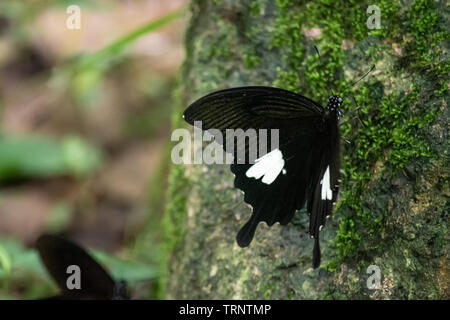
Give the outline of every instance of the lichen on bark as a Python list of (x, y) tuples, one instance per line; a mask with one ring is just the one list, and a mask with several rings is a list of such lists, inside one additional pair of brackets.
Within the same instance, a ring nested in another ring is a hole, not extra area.
[[(245, 1), (230, 0), (214, 1), (200, 0), (191, 3), (191, 21), (186, 37), (186, 57), (180, 87), (179, 105), (174, 112), (174, 127), (182, 126), (181, 112), (189, 103), (213, 90), (244, 85), (271, 85), (295, 91), (324, 103), (332, 92), (344, 94), (345, 99), (344, 114), (359, 106), (359, 120), (354, 119), (341, 127), (342, 136), (351, 143), (343, 143), (343, 174), (340, 199), (333, 216), (321, 233), (322, 266), (314, 271), (311, 267), (312, 242), (307, 234), (308, 218), (304, 210), (299, 212), (288, 226), (260, 224), (250, 248), (241, 249), (235, 242), (235, 235), (252, 213), (239, 191), (233, 188), (233, 176), (226, 165), (195, 165), (173, 166), (171, 176), (165, 221), (166, 235), (169, 251), (165, 298), (218, 299), (408, 299), (449, 298), (450, 287), (449, 260), (449, 140), (448, 134), (449, 112), (449, 8), (445, 1), (377, 1), (381, 12), (381, 29), (368, 29), (366, 8), (372, 3), (361, 1), (321, 1), (267, 0)], [(368, 265), (379, 265), (382, 275), (380, 290), (367, 289)], [(368, 70), (373, 63), (376, 70), (351, 89), (350, 84)], [(314, 45), (318, 47), (320, 56), (315, 53)]]

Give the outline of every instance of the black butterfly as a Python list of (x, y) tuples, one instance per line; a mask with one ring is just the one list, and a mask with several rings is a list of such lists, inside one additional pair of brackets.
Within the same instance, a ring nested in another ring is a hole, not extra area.
[[(36, 241), (36, 246), (42, 260), (47, 270), (55, 281), (62, 292), (60, 295), (48, 299), (68, 300), (81, 299), (85, 300), (89, 299), (112, 300), (116, 300), (129, 299), (125, 283), (122, 281), (115, 282), (103, 267), (98, 264), (86, 251), (76, 244), (60, 236), (52, 235), (43, 235)], [(80, 289), (69, 289), (67, 285), (67, 280), (70, 275), (67, 268), (72, 265), (78, 266), (80, 271)]]
[[(225, 138), (223, 145), (225, 151), (236, 152), (228, 148), (231, 138), (226, 135), (226, 129), (257, 129), (279, 129), (279, 148), (259, 156), (255, 163), (234, 161), (230, 169), (235, 175), (234, 186), (245, 192), (244, 200), (253, 207), (253, 213), (249, 221), (242, 227), (237, 236), (237, 243), (242, 247), (248, 246), (252, 240), (258, 223), (264, 221), (270, 226), (276, 222), (285, 225), (291, 220), (296, 210), (302, 209), (307, 202), (307, 210), (310, 215), (309, 234), (315, 239), (313, 254), (313, 267), (317, 268), (320, 264), (319, 232), (332, 212), (333, 206), (337, 200), (340, 163), (340, 137), (338, 127), (338, 121), (341, 115), (340, 108), (343, 99), (336, 95), (330, 96), (326, 108), (308, 98), (292, 92), (274, 87), (248, 86), (217, 91), (203, 97), (191, 104), (184, 113), (183, 118), (193, 126), (195, 121), (201, 121), (202, 129), (219, 129)], [(246, 158), (252, 147), (246, 138), (244, 144)]]

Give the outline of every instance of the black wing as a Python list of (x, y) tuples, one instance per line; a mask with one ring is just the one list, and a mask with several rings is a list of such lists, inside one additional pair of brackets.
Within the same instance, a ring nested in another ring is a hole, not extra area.
[[(59, 287), (62, 291), (62, 295), (52, 298), (57, 299), (112, 299), (116, 297), (117, 289), (114, 281), (102, 266), (101, 266), (83, 249), (74, 243), (60, 236), (52, 235), (42, 235), (37, 241), (36, 246), (42, 260), (46, 268)], [(67, 273), (67, 268), (71, 265), (75, 265), (80, 268), (81, 278), (81, 289), (75, 289), (69, 290), (67, 287), (67, 279), (71, 275)]]
[[(336, 148), (333, 144), (337, 130), (329, 126), (322, 107), (313, 101), (300, 95), (285, 90), (269, 87), (241, 87), (214, 92), (194, 102), (184, 113), (184, 119), (193, 126), (195, 121), (202, 121), (202, 129), (218, 129), (225, 135), (225, 129), (279, 129), (279, 147), (285, 162), (283, 170), (271, 184), (262, 183), (261, 179), (249, 178), (246, 174), (253, 163), (231, 164), (231, 170), (235, 175), (235, 187), (244, 191), (244, 200), (254, 208), (251, 218), (242, 228), (237, 235), (237, 242), (242, 247), (248, 246), (251, 242), (258, 224), (263, 220), (270, 226), (276, 222), (287, 224), (292, 218), (296, 210), (301, 209), (307, 201), (310, 215), (310, 233), (315, 239), (313, 264), (316, 268), (320, 262), (320, 251), (318, 243), (320, 225), (325, 224), (325, 217), (330, 214), (337, 194), (337, 188), (333, 190), (333, 201), (322, 200), (320, 182), (328, 165), (332, 167), (332, 185), (336, 186), (339, 164), (333, 165)], [(246, 144), (246, 152), (250, 148)]]
[[(221, 90), (207, 95), (193, 102), (185, 111), (183, 115), (184, 119), (193, 126), (196, 121), (201, 121), (202, 130), (218, 129), (226, 139), (223, 143), (225, 151), (230, 152), (236, 155), (236, 150), (245, 143), (244, 149), (246, 158), (244, 162), (248, 160), (248, 150), (253, 147), (249, 143), (249, 139), (241, 139), (239, 132), (234, 137), (225, 134), (227, 129), (241, 129), (245, 131), (249, 129), (278, 129), (280, 144), (287, 143), (306, 135), (316, 130), (323, 117), (323, 108), (315, 102), (305, 97), (286, 90), (272, 87), (256, 86), (247, 86)], [(234, 150), (229, 148), (230, 144), (234, 146)], [(270, 141), (270, 132), (268, 132), (268, 141)]]
[(267, 128), (270, 123), (276, 127), (276, 120), (296, 119), (308, 117), (316, 117), (324, 112), (322, 106), (311, 100), (298, 94), (282, 89), (272, 87), (258, 86), (246, 86), (220, 90), (209, 94), (195, 101), (188, 107), (184, 113), (184, 119), (189, 123), (193, 125), (196, 120), (202, 120), (204, 129), (215, 128), (219, 129), (234, 128)]

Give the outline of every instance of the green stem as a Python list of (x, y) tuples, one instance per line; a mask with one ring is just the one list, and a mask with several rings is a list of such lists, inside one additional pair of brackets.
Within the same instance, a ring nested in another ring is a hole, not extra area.
[(137, 29), (117, 40), (104, 48), (94, 53), (87, 56), (81, 61), (80, 65), (85, 67), (97, 62), (106, 56), (116, 54), (120, 52), (130, 44), (135, 41), (142, 36), (148, 33), (158, 30), (162, 27), (176, 19), (180, 17), (185, 10), (183, 6), (182, 8), (173, 11), (140, 27)]

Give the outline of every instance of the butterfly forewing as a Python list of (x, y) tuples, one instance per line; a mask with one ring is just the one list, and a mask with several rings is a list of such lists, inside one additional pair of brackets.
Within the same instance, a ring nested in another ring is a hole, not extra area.
[[(62, 291), (61, 299), (111, 299), (114, 295), (115, 282), (109, 275), (102, 266), (101, 266), (83, 249), (74, 243), (62, 237), (54, 235), (43, 235), (37, 241), (36, 246), (42, 260), (46, 268), (59, 287)], [(70, 275), (67, 268), (72, 265), (79, 267), (81, 278), (81, 289), (69, 289), (67, 285), (67, 280)]]
[[(216, 129), (220, 131), (224, 139), (222, 143), (225, 150), (235, 155), (235, 161), (241, 163), (254, 160), (247, 155), (254, 145), (249, 144), (250, 140), (245, 137), (249, 130), (255, 130), (260, 144), (271, 141), (271, 129), (278, 129), (279, 144), (287, 143), (293, 140), (309, 135), (319, 125), (322, 118), (323, 108), (312, 100), (286, 90), (271, 87), (249, 86), (222, 90), (212, 93), (201, 98), (190, 105), (184, 113), (183, 117), (190, 124), (200, 123), (203, 130)], [(267, 139), (261, 139), (259, 129), (267, 129)], [(242, 150), (246, 159), (237, 158), (238, 150)], [(234, 135), (226, 134), (229, 129), (235, 130), (239, 129), (242, 131), (235, 131)], [(271, 146), (268, 142), (266, 150), (271, 151)]]
[(277, 88), (260, 86), (249, 86), (222, 90), (214, 92), (199, 99), (190, 105), (184, 113), (184, 117), (187, 122), (191, 124), (200, 119), (202, 120), (204, 129), (214, 128), (218, 129), (237, 128), (267, 128), (271, 125), (275, 127), (275, 119), (284, 119), (312, 117), (316, 117), (322, 113), (323, 108), (313, 101), (307, 98), (289, 91)]

